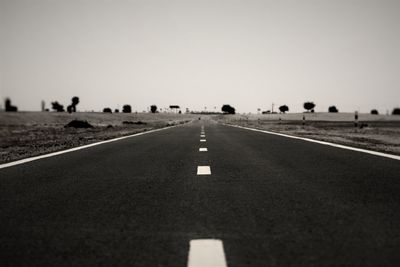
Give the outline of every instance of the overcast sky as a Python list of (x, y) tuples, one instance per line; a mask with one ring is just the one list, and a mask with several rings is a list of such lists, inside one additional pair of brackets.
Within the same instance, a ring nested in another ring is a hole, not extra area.
[(376, 107), (381, 113), (400, 105), (400, 1), (375, 0), (296, 0), (290, 1), (276, 0), (93, 0), (0, 0), (0, 98), (10, 97), (21, 110), (39, 110), (42, 98), (50, 105), (50, 101), (57, 100), (67, 106), (72, 96), (80, 96), (79, 110), (101, 110), (105, 107), (117, 108), (127, 103), (132, 105), (133, 110), (146, 110), (151, 103), (163, 107), (174, 104), (195, 110), (220, 108), (223, 103), (231, 104), (240, 112), (253, 112), (270, 109), (272, 101), (278, 106), (286, 103), (292, 111), (302, 111), (302, 103), (307, 100), (317, 103), (316, 111), (326, 111), (329, 105), (336, 105), (340, 111), (353, 111), (357, 109), (364, 112)]

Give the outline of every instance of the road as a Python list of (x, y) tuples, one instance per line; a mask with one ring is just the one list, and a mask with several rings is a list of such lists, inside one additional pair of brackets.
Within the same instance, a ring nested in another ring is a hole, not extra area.
[[(400, 161), (278, 136), (235, 128), (201, 120), (182, 126), (130, 138), (7, 168), (0, 170), (0, 252), (1, 266), (85, 266), (89, 265), (116, 266), (187, 266), (190, 240), (215, 239), (222, 241), (226, 266), (399, 266), (400, 259)], [(210, 166), (211, 175), (197, 175), (197, 166)], [(203, 124), (205, 137), (200, 136)], [(198, 148), (208, 148), (200, 152)]]

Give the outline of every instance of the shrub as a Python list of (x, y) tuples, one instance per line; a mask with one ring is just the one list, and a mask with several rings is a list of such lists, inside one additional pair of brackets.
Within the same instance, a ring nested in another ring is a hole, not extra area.
[(284, 113), (289, 111), (289, 107), (287, 105), (283, 105), (279, 107), (280, 112)]
[(394, 108), (392, 112), (392, 115), (400, 115), (400, 108)]
[(329, 113), (338, 113), (339, 112), (337, 108), (335, 107), (337, 106), (330, 106), (328, 109)]
[(8, 112), (17, 112), (18, 110), (18, 108), (17, 107), (12, 105), (11, 102), (11, 101), (8, 97), (5, 101), (5, 111)]
[(223, 105), (221, 109), (224, 114), (235, 114), (235, 108), (227, 104), (226, 104), (224, 105)]
[(124, 113), (131, 113), (132, 111), (131, 106), (129, 105), (124, 105), (122, 111)]
[(374, 109), (372, 110), (371, 110), (370, 114), (375, 115), (379, 115), (379, 114), (378, 110)]
[(111, 108), (107, 108), (109, 107), (103, 109), (103, 113), (112, 113), (112, 112)]
[(306, 102), (303, 104), (304, 109), (306, 109), (308, 111), (312, 110), (311, 111), (312, 113), (316, 105), (312, 102)]
[(157, 106), (155, 105), (151, 105), (150, 109), (151, 111), (151, 113), (156, 113), (157, 111)]
[(93, 126), (89, 123), (86, 121), (76, 120), (74, 120), (72, 121), (63, 127), (70, 128), (68, 127), (77, 128), (93, 128)]
[(64, 106), (60, 104), (56, 101), (51, 103), (52, 105), (52, 109), (58, 112), (64, 112), (65, 110), (64, 111)]
[(115, 108), (114, 113), (119, 113), (119, 109), (116, 109)]

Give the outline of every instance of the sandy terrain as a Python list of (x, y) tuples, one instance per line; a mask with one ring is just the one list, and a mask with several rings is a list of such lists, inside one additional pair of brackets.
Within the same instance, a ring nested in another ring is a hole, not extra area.
[[(120, 113), (116, 114), (94, 113), (75, 113), (71, 114), (65, 113), (43, 112), (26, 112), (10, 113), (0, 112), (0, 163), (8, 162), (24, 158), (43, 154), (109, 139), (122, 136), (190, 121), (199, 116), (182, 114), (149, 114), (137, 113), (126, 114)], [(65, 128), (64, 126), (74, 119), (87, 121), (94, 127), (86, 129)], [(134, 124), (140, 121), (143, 124)]]
[(359, 119), (358, 127), (354, 127), (354, 114), (350, 113), (340, 113), (336, 114), (328, 113), (310, 113), (304, 114), (307, 118), (303, 127), (303, 114), (277, 114), (255, 115), (228, 115), (215, 117), (218, 121), (237, 125), (266, 130), (331, 142), (393, 154), (400, 155), (400, 116), (360, 114)]

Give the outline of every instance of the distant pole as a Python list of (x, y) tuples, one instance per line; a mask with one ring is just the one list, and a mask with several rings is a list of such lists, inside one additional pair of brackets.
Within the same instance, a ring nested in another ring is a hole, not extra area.
[(358, 111), (355, 111), (354, 120), (354, 126), (357, 127), (358, 125)]
[(41, 102), (41, 111), (44, 112), (45, 110), (45, 102), (43, 99)]
[(305, 124), (305, 115), (303, 114), (302, 123), (303, 127)]
[(271, 108), (272, 112), (271, 113), (275, 112), (274, 111), (274, 103), (272, 103), (272, 110)]

